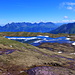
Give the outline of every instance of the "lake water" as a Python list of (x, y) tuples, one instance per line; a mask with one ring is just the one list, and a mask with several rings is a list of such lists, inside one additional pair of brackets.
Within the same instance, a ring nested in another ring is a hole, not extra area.
[(24, 43), (26, 43), (36, 46), (40, 45), (42, 43), (47, 43), (45, 42), (52, 43), (73, 43), (75, 41), (70, 41), (70, 40), (66, 38), (68, 37), (63, 37), (53, 38), (46, 36), (41, 36), (29, 37), (14, 37), (6, 36), (4, 37), (12, 40), (14, 40)]

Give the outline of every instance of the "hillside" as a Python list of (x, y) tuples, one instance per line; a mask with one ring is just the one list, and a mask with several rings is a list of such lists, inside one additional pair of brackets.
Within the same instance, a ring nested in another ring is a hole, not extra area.
[(55, 25), (54, 23), (50, 22), (45, 22), (47, 23), (42, 22), (38, 23), (24, 23), (26, 22), (18, 23), (13, 23), (15, 22), (11, 23), (9, 25), (9, 23), (4, 26), (0, 26), (0, 32), (40, 32), (45, 33), (43, 32), (48, 32), (57, 28), (59, 25)]
[(65, 24), (61, 26), (54, 30), (53, 30), (49, 32), (55, 34), (62, 33), (71, 34), (75, 34), (75, 23), (67, 23), (69, 24)]
[[(48, 72), (52, 73), (51, 72), (55, 75), (57, 72), (57, 75), (61, 75), (60, 74), (64, 75), (68, 74), (75, 75), (75, 68), (74, 64), (75, 62), (74, 58), (75, 56), (73, 55), (68, 54), (64, 53), (60, 54), (55, 51), (54, 52), (46, 49), (42, 49), (28, 44), (22, 43), (16, 41), (10, 40), (6, 38), (2, 37), (0, 37), (0, 75), (4, 75), (2, 74), (9, 75), (7, 74), (12, 75), (31, 75), (26, 73), (30, 73), (28, 72), (34, 73), (31, 71), (29, 71), (29, 69), (42, 66), (42, 67), (47, 66), (49, 66), (49, 68), (53, 69)], [(47, 68), (41, 68), (41, 71), (46, 69), (47, 71), (50, 70), (46, 67)], [(24, 71), (27, 70), (26, 72)], [(37, 74), (40, 75), (42, 74)]]
[(41, 33), (37, 32), (39, 33), (31, 32), (0, 32), (0, 36), (23, 36), (27, 37), (30, 36), (39, 36), (37, 35), (47, 36), (55, 38), (57, 37), (66, 36), (67, 38), (68, 34), (55, 34), (45, 33)]

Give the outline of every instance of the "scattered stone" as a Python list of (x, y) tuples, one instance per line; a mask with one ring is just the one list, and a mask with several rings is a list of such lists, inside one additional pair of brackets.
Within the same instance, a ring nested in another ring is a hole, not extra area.
[(60, 50), (58, 53), (62, 53)]
[[(65, 43), (61, 44), (57, 43), (43, 43), (37, 47), (44, 49), (43, 48), (50, 50), (54, 52), (61, 53), (74, 53), (75, 51), (75, 46), (70, 43), (69, 44)], [(74, 42), (74, 44), (75, 44), (75, 43)]]
[(71, 54), (75, 54), (75, 53), (69, 53)]
[(20, 73), (23, 73), (25, 71), (20, 71)]
[(12, 45), (9, 46), (12, 47)]

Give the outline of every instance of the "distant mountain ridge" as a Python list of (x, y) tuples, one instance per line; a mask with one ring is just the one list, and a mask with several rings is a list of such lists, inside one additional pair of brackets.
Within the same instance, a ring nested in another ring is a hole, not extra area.
[(45, 33), (43, 32), (48, 32), (57, 28), (59, 25), (57, 25), (51, 22), (45, 22), (47, 23), (42, 22), (38, 23), (32, 23), (26, 22), (28, 23), (24, 22), (20, 23), (13, 23), (15, 22), (11, 23), (9, 25), (9, 23), (4, 26), (0, 26), (0, 32), (40, 32)]
[(50, 33), (59, 34), (57, 33), (62, 33), (71, 34), (75, 34), (75, 21), (74, 23), (70, 23), (61, 25), (61, 26), (54, 30), (50, 31)]

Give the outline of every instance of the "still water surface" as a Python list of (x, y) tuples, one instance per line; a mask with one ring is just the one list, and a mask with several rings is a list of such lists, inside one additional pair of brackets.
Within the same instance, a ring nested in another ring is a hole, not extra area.
[(15, 40), (23, 43), (27, 43), (35, 46), (41, 45), (39, 44), (47, 42), (50, 43), (73, 43), (75, 41), (71, 41), (66, 38), (68, 37), (63, 37), (53, 38), (46, 36), (41, 36), (29, 37), (13, 37), (8, 36), (4, 37), (12, 40)]

